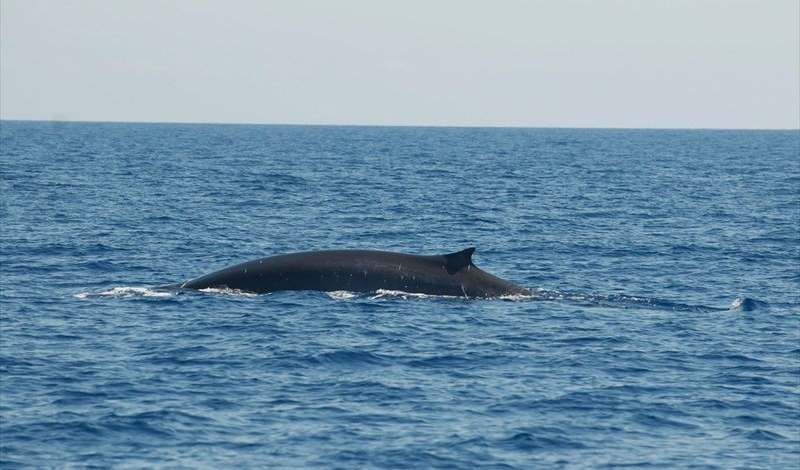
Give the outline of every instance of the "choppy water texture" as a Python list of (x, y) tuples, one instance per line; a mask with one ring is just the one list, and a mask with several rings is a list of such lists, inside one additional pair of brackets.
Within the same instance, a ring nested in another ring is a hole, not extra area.
[[(598, 468), (619, 466), (685, 468), (798, 468), (800, 461), (800, 136), (797, 131), (687, 131), (327, 127), (2, 122), (2, 301), (0, 357), (0, 456), (2, 466), (365, 468)], [(468, 300), (378, 292), (369, 294), (292, 292), (255, 296), (227, 292), (163, 293), (148, 287), (180, 281), (259, 256), (316, 249), (365, 248), (432, 254), (456, 251), (474, 245), (477, 266), (536, 291), (541, 300)]]

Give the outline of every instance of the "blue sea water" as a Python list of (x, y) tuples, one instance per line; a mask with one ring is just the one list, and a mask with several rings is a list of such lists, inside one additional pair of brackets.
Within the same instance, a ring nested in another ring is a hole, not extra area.
[[(0, 467), (381, 468), (800, 468), (800, 131), (510, 129), (7, 122), (0, 123)], [(452, 252), (476, 245), (475, 263), (485, 270), (536, 291), (535, 299), (475, 300), (381, 292), (367, 294), (288, 292), (261, 295), (161, 292), (151, 287), (183, 281), (238, 262), (274, 254), (319, 249), (364, 248), (427, 254)]]

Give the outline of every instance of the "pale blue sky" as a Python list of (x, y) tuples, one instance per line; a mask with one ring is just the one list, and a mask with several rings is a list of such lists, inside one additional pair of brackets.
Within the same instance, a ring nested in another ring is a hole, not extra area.
[(800, 128), (800, 2), (796, 0), (615, 0), (382, 1), (104, 0), (0, 0), (0, 117), (4, 119), (331, 124), (600, 127)]

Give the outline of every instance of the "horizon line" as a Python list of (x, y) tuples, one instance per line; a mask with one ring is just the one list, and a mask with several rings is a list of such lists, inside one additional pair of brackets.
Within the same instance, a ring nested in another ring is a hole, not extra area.
[(246, 122), (192, 121), (147, 121), (125, 120), (92, 120), (55, 118), (51, 119), (18, 119), (0, 118), (0, 122), (20, 122), (59, 123), (63, 124), (74, 123), (119, 124), (163, 124), (186, 125), (277, 126), (316, 127), (385, 127), (408, 128), (434, 128), (475, 129), (571, 129), (594, 130), (700, 130), (779, 131), (800, 131), (800, 126), (796, 127), (661, 127), (642, 127), (624, 126), (620, 127), (606, 126), (576, 126), (546, 125), (537, 126), (533, 125), (473, 125), (465, 124), (461, 125), (425, 124), (353, 124), (311, 123), (280, 123)]

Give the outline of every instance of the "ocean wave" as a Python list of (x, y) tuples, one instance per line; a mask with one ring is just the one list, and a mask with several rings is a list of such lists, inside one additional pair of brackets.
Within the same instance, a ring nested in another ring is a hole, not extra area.
[(747, 297), (739, 297), (732, 302), (730, 306), (730, 310), (737, 311), (743, 311), (747, 312), (757, 310), (768, 308), (769, 304), (766, 302)]
[(323, 352), (315, 355), (308, 358), (308, 361), (315, 364), (326, 365), (356, 367), (364, 366), (383, 365), (390, 363), (387, 359), (378, 354), (365, 351), (341, 349)]

